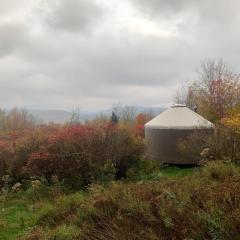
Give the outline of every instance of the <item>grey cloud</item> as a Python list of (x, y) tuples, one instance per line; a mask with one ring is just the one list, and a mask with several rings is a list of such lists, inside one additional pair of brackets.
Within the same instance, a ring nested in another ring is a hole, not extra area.
[(1, 24), (0, 22), (0, 57), (3, 56), (13, 53), (15, 50), (21, 48), (21, 47), (27, 39), (27, 32), (24, 26), (21, 24), (14, 22), (4, 22)]
[(175, 16), (186, 9), (186, 7), (190, 8), (192, 4), (192, 1), (184, 0), (147, 0), (149, 1), (143, 0), (131, 0), (135, 6), (139, 7), (141, 11), (142, 11), (147, 14), (149, 14), (160, 17), (165, 17), (174, 14)]
[[(144, 20), (151, 20), (160, 30), (162, 21), (169, 22), (169, 27), (176, 23), (177, 33), (172, 35), (150, 34), (139, 31), (133, 31), (127, 27), (119, 27), (114, 15), (106, 16), (107, 13), (99, 9), (100, 0), (96, 6), (94, 1), (61, 0), (55, 1), (51, 0), (39, 5), (41, 12), (45, 17), (41, 18), (33, 11), (31, 21), (24, 19), (20, 24), (13, 18), (8, 22), (0, 20), (0, 82), (0, 103), (8, 107), (17, 105), (21, 107), (48, 108), (70, 108), (75, 105), (85, 108), (95, 107), (99, 109), (117, 102), (132, 105), (165, 105), (171, 102), (174, 90), (179, 83), (195, 79), (195, 70), (202, 59), (210, 57), (221, 57), (226, 60), (236, 69), (240, 70), (239, 59), (240, 45), (239, 47), (240, 31), (238, 26), (239, 16), (234, 0), (229, 0), (227, 6), (224, 1), (219, 1), (215, 8), (204, 0), (201, 4), (196, 1), (131, 0), (134, 8), (137, 12), (137, 17)], [(182, 19), (179, 23), (171, 22), (174, 17)], [(109, 23), (104, 26), (103, 21)], [(90, 30), (94, 34), (88, 34)]]
[(141, 0), (130, 0), (133, 5), (141, 11), (142, 15), (153, 20), (159, 24), (165, 21), (169, 21), (169, 25), (174, 24), (181, 38), (190, 38), (191, 43), (197, 42), (199, 44), (207, 43), (210, 51), (211, 51), (210, 47), (213, 43), (213, 48), (217, 48), (221, 44), (234, 45), (236, 48), (236, 44), (240, 36), (240, 31), (237, 23), (240, 21), (239, 8), (239, 1), (235, 0), (211, 0), (213, 1), (205, 0), (200, 1), (196, 0), (151, 0), (147, 1)]
[[(238, 65), (236, 59), (240, 52), (240, 48), (238, 43), (240, 38), (240, 31), (239, 24), (240, 20), (239, 9), (240, 5), (238, 0), (230, 0), (226, 1), (222, 0), (211, 0), (213, 1), (204, 0), (200, 1), (196, 0), (151, 0), (147, 1), (141, 0), (128, 0), (142, 13), (142, 17), (146, 17), (151, 19), (158, 24), (162, 23), (164, 21), (169, 21), (169, 25), (175, 24), (179, 38), (192, 46), (192, 52), (190, 53), (200, 58), (215, 57), (221, 57), (233, 63)], [(190, 52), (187, 52), (186, 58)]]
[[(156, 37), (144, 38), (138, 35), (132, 35), (132, 38), (135, 39), (134, 44), (129, 44), (115, 45), (109, 41), (107, 46), (102, 42), (92, 49), (98, 49), (97, 51), (90, 51), (84, 55), (92, 68), (89, 73), (98, 73), (97, 76), (101, 76), (105, 84), (113, 84), (117, 86), (121, 85), (130, 86), (138, 85), (153, 86), (164, 86), (172, 84), (179, 76), (184, 62), (174, 58), (175, 53), (183, 56), (185, 51), (187, 50), (186, 46), (178, 39), (164, 39)], [(166, 52), (167, 48), (171, 49)], [(175, 68), (171, 68), (174, 64)]]
[(159, 20), (167, 20), (167, 18), (180, 19), (180, 21), (187, 17), (188, 17), (188, 22), (185, 22), (184, 27), (194, 22), (204, 28), (215, 27), (220, 27), (220, 25), (223, 27), (228, 27), (236, 24), (236, 20), (239, 19), (238, 8), (239, 10), (239, 4), (238, 0), (230, 0), (226, 1), (222, 0), (211, 0), (213, 1), (205, 0), (200, 1), (196, 0), (147, 0), (149, 1), (141, 0), (130, 0), (133, 5), (137, 8), (144, 14)]
[(101, 18), (103, 13), (103, 9), (93, 0), (58, 0), (56, 1), (52, 0), (50, 1), (45, 1), (44, 4), (46, 9), (45, 16), (46, 22), (53, 28), (68, 31), (86, 31), (93, 25), (97, 24)]
[[(65, 93), (73, 96), (92, 97), (108, 97), (109, 100), (115, 98), (124, 100), (132, 94), (126, 93), (126, 89), (140, 87), (152, 87), (156, 89), (167, 89), (177, 81), (183, 81), (187, 75), (182, 73), (183, 69), (186, 64), (186, 60), (175, 58), (176, 53), (183, 56), (186, 50), (185, 44), (177, 44), (178, 40), (170, 41), (167, 45), (167, 40), (150, 38), (142, 39), (139, 35), (131, 37), (138, 39), (133, 46), (124, 44), (120, 45), (108, 41), (108, 45), (102, 40), (87, 47), (81, 47), (77, 48), (76, 52), (68, 62), (62, 62), (54, 71), (54, 73), (49, 73), (56, 77), (59, 81), (64, 82), (64, 87)], [(169, 44), (172, 48), (172, 57), (169, 57), (165, 49)], [(141, 98), (142, 93), (139, 92), (138, 98)], [(59, 70), (64, 67), (64, 71)]]

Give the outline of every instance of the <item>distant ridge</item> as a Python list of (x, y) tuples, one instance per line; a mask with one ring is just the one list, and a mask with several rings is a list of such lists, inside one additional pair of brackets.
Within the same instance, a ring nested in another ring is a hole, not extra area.
[[(30, 114), (34, 116), (34, 117), (38, 122), (47, 124), (48, 123), (53, 123), (62, 124), (70, 121), (71, 119), (72, 114), (70, 111), (60, 110), (38, 110), (34, 109), (36, 110), (27, 110)], [(80, 111), (80, 119), (83, 123), (85, 120), (89, 120), (93, 118), (95, 117), (90, 114), (88, 114), (82, 113)]]
[[(54, 110), (36, 109), (27, 109), (28, 112), (33, 115), (38, 122), (47, 124), (48, 123), (55, 123), (62, 124), (67, 122), (71, 120), (71, 115), (72, 115), (70, 111), (62, 110), (58, 110), (52, 109)], [(112, 112), (112, 109), (108, 109), (108, 110), (92, 112), (81, 112), (80, 110), (80, 120), (83, 122), (87, 120), (91, 120), (98, 116), (106, 116), (110, 117)], [(137, 114), (145, 112), (151, 112), (154, 114), (152, 115), (157, 115), (166, 109), (167, 108), (159, 107), (153, 107), (137, 106), (133, 106), (135, 109)]]
[(61, 124), (66, 122), (70, 120), (71, 118), (71, 113), (63, 110), (26, 110), (35, 117), (38, 122), (43, 123), (61, 123)]
[[(157, 115), (164, 111), (167, 108), (159, 107), (154, 107), (138, 106), (131, 106), (129, 107), (134, 107), (134, 108), (136, 112), (136, 114), (150, 112), (154, 115)], [(110, 116), (112, 113), (112, 109), (110, 109), (100, 112), (99, 113), (103, 115)]]

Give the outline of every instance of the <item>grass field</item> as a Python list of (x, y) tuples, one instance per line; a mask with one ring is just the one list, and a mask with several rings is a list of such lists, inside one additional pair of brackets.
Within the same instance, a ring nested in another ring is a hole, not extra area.
[[(36, 201), (31, 199), (32, 197), (29, 200), (29, 193), (25, 192), (19, 192), (21, 193), (10, 194), (7, 196), (3, 196), (5, 195), (0, 196), (0, 240), (12, 240), (16, 239), (26, 233), (29, 229), (35, 225), (35, 219), (42, 206), (50, 200), (48, 199), (40, 199)], [(166, 177), (179, 177), (191, 174), (197, 169), (193, 168), (183, 168), (183, 169), (176, 167), (167, 167), (159, 171), (158, 175)]]
[(13, 240), (17, 239), (26, 240), (71, 240), (76, 239), (93, 240), (109, 240), (136, 239), (140, 240), (195, 239), (239, 240), (240, 233), (239, 228), (240, 195), (238, 189), (240, 182), (240, 168), (234, 164), (218, 163), (214, 162), (204, 167), (194, 168), (163, 167), (157, 174), (159, 178), (142, 176), (140, 181), (115, 181), (106, 185), (94, 185), (89, 187), (88, 191), (69, 191), (57, 185), (49, 187), (44, 186), (35, 190), (31, 188), (25, 191), (0, 195), (0, 240)]
[(32, 204), (29, 204), (26, 200), (19, 198), (21, 199), (15, 198), (11, 199), (7, 198), (8, 199), (1, 198), (0, 205), (0, 239), (5, 240), (10, 240), (15, 239), (25, 233), (28, 228), (29, 227), (33, 226), (34, 222), (34, 216), (33, 209), (31, 209)]

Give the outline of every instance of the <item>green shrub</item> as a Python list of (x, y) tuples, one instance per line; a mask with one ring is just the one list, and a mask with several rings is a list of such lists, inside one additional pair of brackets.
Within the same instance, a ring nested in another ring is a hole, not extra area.
[(130, 180), (158, 180), (160, 179), (162, 175), (160, 172), (160, 171), (162, 168), (162, 164), (156, 161), (151, 160), (147, 159), (139, 159), (135, 161), (132, 167), (128, 169), (127, 174), (127, 179)]
[(37, 219), (37, 223), (42, 225), (49, 226), (56, 226), (61, 223), (63, 223), (67, 220), (70, 215), (71, 219), (72, 219), (76, 216), (77, 212), (77, 209), (81, 207), (82, 205), (81, 203), (83, 198), (83, 194), (81, 193), (76, 193), (74, 194), (65, 196), (65, 195), (62, 196), (55, 201), (54, 204), (47, 204), (42, 208), (38, 214)]

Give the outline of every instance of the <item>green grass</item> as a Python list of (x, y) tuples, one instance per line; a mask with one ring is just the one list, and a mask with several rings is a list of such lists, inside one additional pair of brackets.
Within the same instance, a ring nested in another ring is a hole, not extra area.
[(196, 167), (188, 168), (171, 167), (167, 167), (162, 169), (161, 168), (160, 172), (163, 176), (174, 177), (179, 177), (193, 174), (197, 169)]
[(130, 181), (134, 180), (139, 181), (158, 181), (162, 179), (163, 178), (178, 178), (194, 174), (199, 168), (194, 167), (182, 168), (177, 167), (173, 166), (169, 166), (165, 167), (161, 167), (160, 169), (153, 170), (153, 171), (149, 173), (144, 173), (146, 172), (141, 173), (141, 172), (136, 175), (135, 178), (130, 178)]
[(24, 234), (28, 229), (30, 227), (34, 224), (34, 216), (32, 208), (31, 210), (31, 205), (26, 204), (26, 202), (22, 199), (10, 199), (6, 198), (8, 199), (3, 200), (5, 199), (0, 200), (0, 239), (3, 240), (9, 240), (16, 239), (20, 236)]
[[(41, 212), (42, 207), (46, 208), (49, 203), (53, 200), (50, 194), (45, 192), (36, 194), (32, 193), (30, 188), (30, 191), (15, 193), (11, 193), (5, 197), (0, 195), (0, 240), (14, 240), (19, 238), (25, 234), (30, 229), (36, 225), (36, 218)], [(195, 171), (195, 168), (187, 168), (183, 169), (176, 167), (167, 167), (162, 169), (156, 174), (156, 178), (150, 175), (145, 177), (146, 180), (158, 180), (158, 176), (163, 177), (161, 176), (174, 178), (179, 177), (191, 174)], [(80, 194), (85, 197), (84, 191)], [(59, 229), (59, 234), (61, 233)]]

